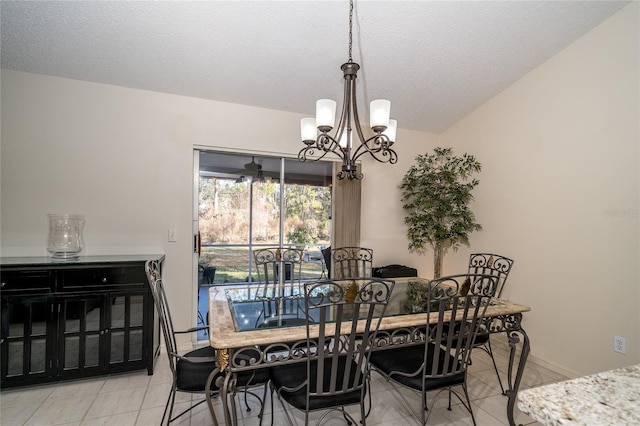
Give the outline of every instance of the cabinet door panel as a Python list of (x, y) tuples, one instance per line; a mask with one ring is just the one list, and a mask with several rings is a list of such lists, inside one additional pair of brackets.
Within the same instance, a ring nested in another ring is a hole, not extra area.
[(101, 337), (104, 333), (104, 306), (105, 296), (81, 296), (68, 297), (60, 300), (60, 322), (59, 331), (61, 338), (61, 347), (59, 352), (61, 360), (60, 364), (62, 368), (61, 374), (82, 376), (86, 370), (100, 369), (102, 353), (100, 346)]
[(144, 348), (144, 320), (147, 307), (146, 298), (146, 294), (135, 294), (116, 295), (112, 296), (109, 306), (110, 310), (110, 325), (109, 334), (110, 338), (109, 363), (111, 365), (143, 360)]
[(8, 385), (25, 383), (36, 378), (48, 377), (53, 375), (52, 356), (55, 339), (51, 339), (55, 326), (51, 305), (52, 297), (47, 295), (41, 296), (19, 297), (3, 297), (1, 304), (1, 315), (2, 319), (1, 336), (2, 377), (3, 386)]

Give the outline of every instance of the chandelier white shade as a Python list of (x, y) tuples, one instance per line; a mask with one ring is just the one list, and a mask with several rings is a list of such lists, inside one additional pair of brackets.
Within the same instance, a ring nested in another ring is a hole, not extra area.
[(386, 130), (382, 132), (385, 136), (386, 135), (389, 140), (395, 142), (397, 129), (397, 120), (393, 119), (389, 119), (389, 123)]
[(390, 110), (391, 104), (389, 100), (381, 99), (371, 101), (370, 106), (370, 128), (375, 129), (381, 127), (387, 128), (389, 124), (390, 117)]
[(324, 127), (333, 128), (335, 121), (336, 102), (330, 99), (321, 99), (316, 102), (316, 127)]

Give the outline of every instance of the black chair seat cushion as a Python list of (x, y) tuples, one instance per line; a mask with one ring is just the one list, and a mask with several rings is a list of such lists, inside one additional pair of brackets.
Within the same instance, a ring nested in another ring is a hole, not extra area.
[[(307, 386), (302, 387), (299, 391), (289, 392), (284, 389), (280, 392), (280, 388), (295, 388), (299, 386), (306, 380), (307, 372), (307, 362), (295, 363), (297, 364), (279, 366), (271, 368), (271, 380), (274, 386), (279, 392), (281, 397), (291, 405), (301, 410), (305, 410), (306, 406), (306, 400)], [(349, 392), (327, 396), (310, 396), (309, 405), (309, 411), (316, 410), (338, 406), (343, 406), (355, 404), (359, 404), (361, 399), (361, 390), (357, 390)], [(313, 392), (315, 390), (317, 382), (317, 361), (313, 360), (311, 363), (311, 370), (309, 383)], [(329, 390), (328, 385), (330, 382), (331, 360), (325, 360), (324, 376), (325, 392)], [(345, 375), (347, 358), (341, 357), (336, 378), (341, 381)], [(350, 358), (351, 365), (349, 384), (351, 386), (355, 380), (356, 363)], [(364, 374), (362, 374), (358, 384), (362, 386), (364, 378)]]
[(204, 391), (207, 379), (209, 375), (217, 366), (215, 357), (216, 353), (214, 348), (207, 346), (188, 352), (182, 357), (195, 359), (193, 362), (181, 359), (177, 359), (176, 364), (176, 383), (177, 389), (184, 391)]
[[(206, 346), (189, 352), (182, 357), (191, 358), (199, 362), (191, 362), (186, 360), (178, 359), (176, 363), (176, 374), (177, 376), (176, 385), (179, 390), (186, 391), (204, 391), (208, 377), (213, 370), (217, 367), (216, 358), (216, 350), (210, 346)], [(236, 386), (237, 388), (265, 383), (269, 380), (269, 372), (267, 368), (258, 369), (239, 372), (237, 376)], [(258, 357), (258, 351), (255, 351), (255, 355), (248, 351), (243, 351), (243, 355), (250, 357)], [(214, 380), (212, 387), (213, 390), (217, 390), (215, 383), (218, 377), (223, 377), (225, 372), (220, 372)]]
[(475, 346), (483, 345), (488, 342), (490, 338), (490, 334), (489, 333), (482, 330), (480, 330), (477, 335), (474, 342), (474, 346)]
[[(409, 374), (413, 373), (418, 370), (424, 361), (424, 355), (425, 345), (413, 345), (415, 346), (402, 347), (395, 349), (372, 351), (370, 358), (370, 364), (378, 370), (388, 376), (393, 380), (405, 386), (418, 390), (422, 390), (422, 380), (423, 372), (412, 377), (405, 376), (391, 373), (397, 372)], [(440, 378), (428, 378), (425, 382), (425, 386), (427, 391), (434, 389), (463, 384), (465, 380), (465, 373), (461, 372), (452, 376)], [(445, 351), (439, 348), (436, 349), (435, 345), (429, 343), (427, 358), (427, 371), (431, 372), (431, 360), (434, 359), (434, 354), (437, 349), (440, 352), (439, 363), (437, 370), (439, 374), (444, 371)], [(449, 357), (450, 363), (456, 362), (453, 357)]]
[[(480, 346), (485, 344), (489, 341), (490, 337), (490, 333), (487, 332), (485, 328), (480, 328), (474, 342), (472, 346)], [(458, 322), (455, 327), (455, 332), (458, 333), (460, 332), (460, 325)], [(445, 324), (442, 330), (446, 333), (448, 333), (449, 328), (447, 324)], [(457, 339), (454, 338), (452, 341), (452, 346), (457, 346)]]

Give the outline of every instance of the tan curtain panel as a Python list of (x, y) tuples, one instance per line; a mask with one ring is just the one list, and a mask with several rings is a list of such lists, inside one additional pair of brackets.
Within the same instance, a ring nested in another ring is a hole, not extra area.
[[(332, 208), (333, 226), (332, 247), (360, 246), (360, 241), (361, 194), (361, 180), (340, 180), (334, 179), (333, 188), (333, 204)], [(334, 177), (341, 167), (341, 163), (336, 162), (334, 165)]]

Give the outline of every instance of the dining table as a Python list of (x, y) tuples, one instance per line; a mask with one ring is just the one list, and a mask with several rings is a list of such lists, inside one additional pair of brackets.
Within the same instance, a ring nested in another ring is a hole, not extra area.
[[(256, 297), (260, 293), (261, 283), (246, 283), (239, 285), (212, 286), (209, 290), (209, 343), (216, 351), (220, 375), (217, 370), (209, 376), (216, 379), (224, 409), (225, 425), (237, 425), (237, 419), (233, 400), (235, 377), (237, 372), (306, 361), (305, 351), (307, 340), (306, 322), (278, 321), (278, 317), (270, 319), (269, 326), (265, 327), (260, 319), (264, 314), (263, 309), (264, 297)], [(507, 384), (504, 394), (508, 399), (506, 416), (510, 425), (515, 425), (514, 410), (518, 391), (530, 349), (529, 339), (522, 325), (523, 315), (531, 309), (527, 306), (503, 299), (492, 298), (483, 318), (484, 326), (489, 333), (505, 335), (510, 349), (507, 370)], [(378, 333), (380, 345), (373, 350), (388, 349), (388, 345), (409, 345), (424, 344), (423, 336), (419, 330), (427, 324), (427, 313), (412, 300), (417, 288), (429, 286), (429, 279), (413, 277), (392, 279), (396, 284), (381, 321)], [(207, 393), (208, 404), (212, 408), (211, 395)], [(298, 293), (303, 295), (302, 284), (298, 288)]]

